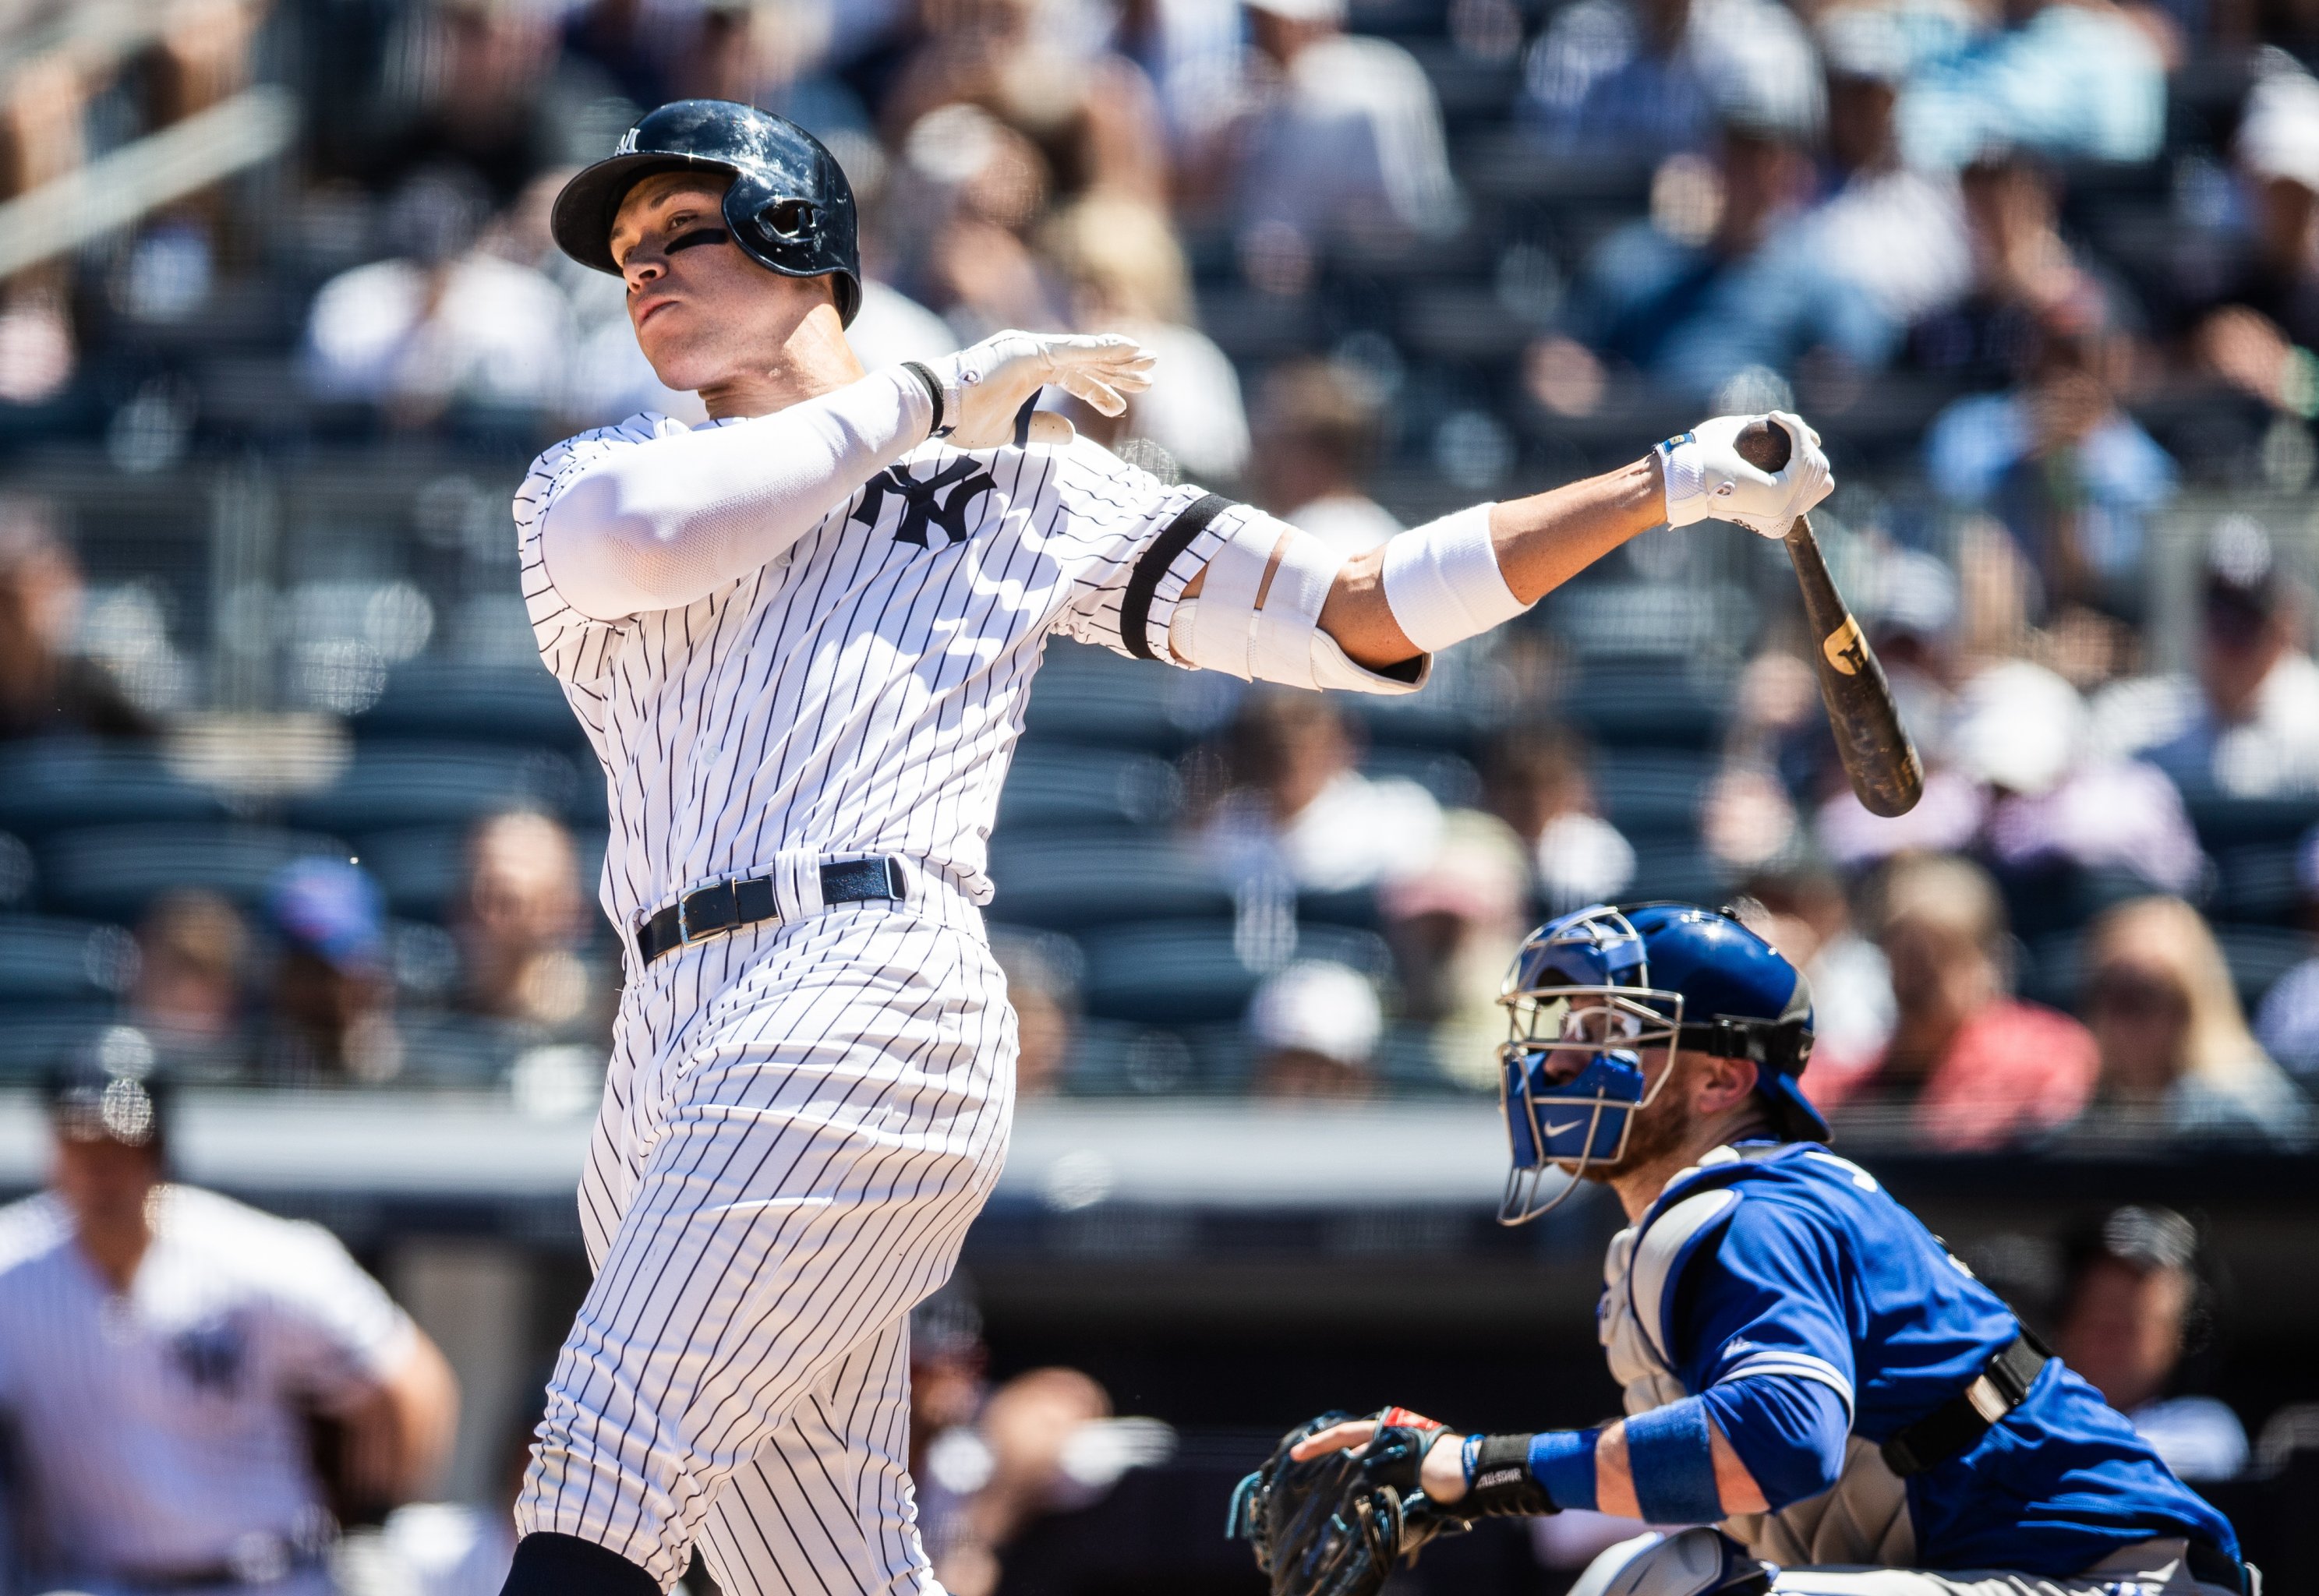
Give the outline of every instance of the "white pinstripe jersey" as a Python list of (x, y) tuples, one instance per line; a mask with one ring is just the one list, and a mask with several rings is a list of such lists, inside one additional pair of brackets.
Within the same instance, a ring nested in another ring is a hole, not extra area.
[[(767, 869), (778, 852), (901, 853), (944, 874), (977, 902), (988, 902), (987, 838), (1045, 636), (1056, 631), (1123, 652), (1118, 610), (1139, 557), (1200, 489), (1168, 486), (1090, 442), (967, 453), (929, 442), (871, 480), (778, 559), (690, 605), (606, 622), (584, 618), (559, 595), (541, 558), (540, 521), (558, 495), (593, 464), (686, 428), (665, 416), (642, 415), (556, 444), (536, 460), (514, 503), (527, 605), (542, 651), (607, 770), (612, 827), (600, 889), (604, 910), (622, 927), (693, 886)], [(1213, 555), (1233, 520), (1229, 512), (1200, 533), (1157, 582), (1148, 633), (1163, 638), (1177, 598)]]

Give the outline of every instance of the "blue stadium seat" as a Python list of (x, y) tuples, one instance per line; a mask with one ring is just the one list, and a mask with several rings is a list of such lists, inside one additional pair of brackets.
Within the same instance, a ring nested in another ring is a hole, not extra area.
[(2290, 843), (2260, 843), (2238, 846), (2224, 845), (2212, 850), (2218, 878), (2213, 909), (2217, 917), (2238, 923), (2285, 924), (2290, 923), (2298, 906), (2300, 891), (2296, 879), (2296, 844)]
[[(1166, 921), (1120, 926), (1087, 934), (1087, 974), (1083, 992), (1088, 1014), (1100, 1018), (1177, 1027), (1238, 1021), (1263, 977), (1244, 965), (1236, 953), (1230, 921)], [(1376, 935), (1343, 927), (1301, 926), (1295, 957), (1340, 960), (1382, 980), (1391, 974), (1391, 955)]]
[(154, 751), (141, 746), (76, 740), (29, 743), (0, 749), (0, 829), (33, 841), (59, 829), (131, 821), (208, 821), (227, 819), (230, 812), (219, 794), (175, 775)]
[(1599, 665), (1585, 671), (1566, 688), (1558, 705), (1559, 712), (1602, 746), (1710, 750), (1721, 734), (1728, 709), (1728, 692), (1724, 685), (1704, 680), (1684, 664), (1637, 664), (1619, 666)]
[(449, 739), (496, 744), (524, 744), (586, 751), (585, 735), (554, 678), (541, 665), (487, 666), (423, 658), (398, 668), (389, 678), (380, 699), (349, 723), (356, 738)]
[(1397, 778), (1415, 782), (1445, 806), (1456, 807), (1477, 807), (1481, 798), (1481, 780), (1470, 762), (1453, 753), (1402, 747), (1371, 746), (1360, 761), (1363, 773), (1374, 778)]
[(1632, 840), (1692, 836), (1697, 834), (1701, 803), (1719, 766), (1713, 755), (1680, 750), (1620, 748), (1602, 753), (1593, 762), (1592, 780), (1597, 803), (1604, 816)]
[(1223, 723), (1238, 699), (1239, 682), (1213, 673), (1184, 672), (1159, 663), (1132, 660), (1104, 649), (1058, 641), (1049, 643), (1044, 663), (1030, 690), (1024, 735), (1030, 742), (1121, 748), (1171, 755)]
[(0, 916), (0, 1004), (60, 1001), (107, 1003), (126, 991), (137, 973), (137, 950), (129, 932), (118, 926), (73, 920), (15, 915)]
[[(447, 915), (465, 882), (467, 826), (458, 825), (417, 826), (364, 834), (355, 848), (362, 866), (379, 881), (393, 915), (438, 922)], [(608, 839), (603, 829), (575, 826), (573, 837), (582, 889), (591, 904), (591, 926), (602, 924), (593, 906)]]
[(110, 1003), (88, 1001), (0, 1005), (0, 1084), (33, 1085), (70, 1060), (74, 1054), (110, 1025), (121, 1023), (117, 1007)]
[(152, 899), (173, 888), (198, 888), (215, 891), (247, 906), (259, 903), (276, 871), (297, 858), (350, 855), (347, 844), (330, 836), (245, 825), (184, 823), (103, 826), (57, 834), (40, 852), (43, 898), (56, 910), (123, 923), (134, 922)]
[(1033, 744), (1017, 750), (1000, 798), (997, 821), (1003, 835), (1011, 828), (1062, 827), (1085, 829), (1105, 826), (1130, 828), (1163, 826), (1173, 819), (1181, 798), (1181, 784), (1172, 766), (1152, 755), (1107, 749), (1072, 749)]
[(1232, 896), (1204, 862), (1171, 837), (1126, 834), (1058, 834), (1010, 841), (992, 849), (991, 874), (997, 892), (989, 912), (995, 920), (1045, 929), (1069, 930), (1149, 919), (1230, 915)]
[(2202, 843), (2212, 852), (2223, 848), (2258, 843), (2293, 843), (2319, 822), (2319, 797), (2309, 796), (2270, 798), (2233, 798), (2215, 792), (2192, 790), (2184, 794), (2187, 808)]
[(465, 825), (507, 808), (530, 807), (562, 816), (580, 811), (585, 792), (601, 789), (592, 771), (583, 775), (567, 756), (546, 748), (456, 743), (383, 743), (360, 745), (343, 773), (326, 789), (299, 796), (285, 807), (285, 818), (294, 825), (348, 835), (420, 825)]
[(1638, 842), (1636, 879), (1620, 897), (1629, 902), (1666, 899), (1719, 905), (1731, 887), (1730, 872), (1693, 840), (1656, 841), (1646, 838)]

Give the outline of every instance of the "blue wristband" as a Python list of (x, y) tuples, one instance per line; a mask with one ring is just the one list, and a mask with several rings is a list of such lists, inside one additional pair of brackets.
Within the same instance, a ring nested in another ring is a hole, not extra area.
[(1593, 1429), (1541, 1432), (1532, 1438), (1528, 1460), (1533, 1475), (1558, 1508), (1593, 1510), (1597, 1505), (1595, 1452), (1600, 1430)]
[(1709, 1419), (1703, 1403), (1694, 1397), (1628, 1419), (1624, 1432), (1636, 1497), (1643, 1519), (1654, 1525), (1715, 1524), (1725, 1517), (1716, 1482)]

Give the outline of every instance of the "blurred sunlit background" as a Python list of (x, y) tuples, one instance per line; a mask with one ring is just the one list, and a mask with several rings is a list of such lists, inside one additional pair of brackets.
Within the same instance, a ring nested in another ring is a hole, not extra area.
[[(593, 894), (606, 819), (600, 775), (526, 628), (508, 500), (534, 450), (644, 408), (698, 415), (641, 362), (618, 286), (554, 251), (547, 202), (643, 108), (688, 95), (745, 99), (799, 119), (834, 149), (862, 197), (870, 294), (853, 338), (866, 365), (934, 356), (1006, 326), (1129, 329), (1161, 353), (1159, 384), (1118, 423), (1074, 419), (1149, 470), (1250, 499), (1352, 553), (1438, 513), (1613, 466), (1709, 412), (1794, 405), (1820, 428), (1840, 482), (1819, 536), (1892, 676), (1933, 776), (1915, 814), (1873, 820), (1845, 792), (1781, 550), (1721, 525), (1647, 535), (1398, 701), (1275, 695), (1051, 642), (993, 835), (993, 928), (1023, 1020), (1022, 1111), (1011, 1164), (953, 1287), (919, 1313), (915, 1456), (937, 1564), (959, 1596), (1115, 1596), (1262, 1588), (1222, 1530), (1224, 1486), (1302, 1416), (1399, 1401), (1473, 1426), (1590, 1421), (1616, 1405), (1592, 1331), (1608, 1204), (1590, 1193), (1526, 1231), (1498, 1230), (1493, 996), (1526, 926), (1603, 897), (1735, 901), (1816, 983), (1819, 1046), (1805, 1082), (1863, 1159), (2224, 1504), (2282, 1591), (2319, 1546), (2319, 666), (2306, 651), (2319, 553), (2319, 8), (2287, 0), (8, 0), (0, 32), (0, 1181), (28, 1195), (49, 1168), (37, 1082), (75, 1059), (167, 1083), (177, 1176), (333, 1231), (446, 1353), (461, 1395), (445, 1460), (365, 1500), (316, 1444), (341, 1520), (329, 1577), (361, 1596), (496, 1591), (515, 1457), (585, 1275), (572, 1190), (600, 1086), (619, 959)], [(1438, 1546), (1408, 1579), (1443, 1596), (1552, 1596), (1611, 1528), (1548, 1520)], [(8, 1591), (39, 1584), (40, 1458), (17, 1463)]]

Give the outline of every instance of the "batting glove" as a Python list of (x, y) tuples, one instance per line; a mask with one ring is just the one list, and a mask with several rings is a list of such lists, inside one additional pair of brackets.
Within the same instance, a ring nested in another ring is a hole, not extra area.
[[(1835, 483), (1817, 432), (1791, 412), (1771, 412), (1766, 415), (1718, 417), (1700, 423), (1693, 430), (1656, 446), (1665, 484), (1667, 524), (1680, 527), (1713, 518), (1735, 523), (1770, 539), (1784, 538), (1793, 523), (1827, 496)], [(1793, 446), (1787, 464), (1778, 473), (1766, 473), (1742, 458), (1734, 445), (1741, 431), (1760, 421), (1785, 429)]]
[(934, 434), (961, 449), (985, 449), (1026, 440), (1028, 412), (1042, 386), (1059, 385), (1105, 416), (1119, 416), (1126, 409), (1126, 396), (1149, 388), (1155, 357), (1129, 337), (1114, 334), (1093, 336), (1041, 335), (1008, 329), (934, 364), (930, 368), (942, 390), (942, 411)]

